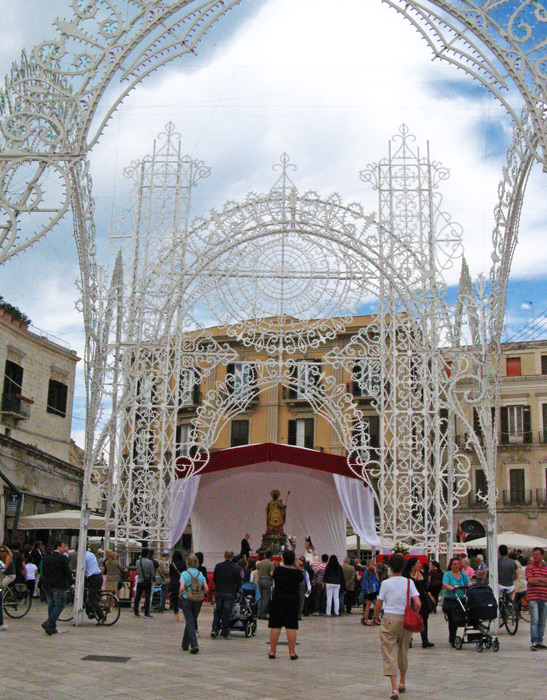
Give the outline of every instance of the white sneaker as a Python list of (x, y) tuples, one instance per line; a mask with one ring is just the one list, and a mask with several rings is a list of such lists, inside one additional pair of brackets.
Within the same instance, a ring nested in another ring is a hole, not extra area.
[(3, 624), (4, 625), (0, 625), (0, 631), (4, 631), (8, 629), (7, 625)]

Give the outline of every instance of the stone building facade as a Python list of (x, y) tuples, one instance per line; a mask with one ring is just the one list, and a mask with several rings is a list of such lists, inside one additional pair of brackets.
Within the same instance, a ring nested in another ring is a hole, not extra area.
[(80, 506), (82, 480), (81, 453), (71, 439), (71, 427), (76, 365), (79, 360), (75, 352), (57, 341), (17, 320), (5, 311), (0, 310), (0, 370), (3, 374), (0, 410), (0, 542), (12, 528), (19, 491), (23, 496), (21, 516)]
[[(498, 507), (498, 531), (512, 531), (545, 538), (547, 534), (547, 341), (530, 341), (523, 343), (511, 343), (502, 345), (503, 363), (499, 423), (499, 439), (497, 473)], [(486, 509), (477, 494), (486, 490), (484, 473), (471, 453), (472, 488), (468, 498), (455, 512), (463, 532), (480, 536), (486, 519)], [(460, 442), (464, 444), (464, 435), (459, 434)]]
[[(504, 375), (501, 384), (497, 481), (498, 497), (498, 530), (520, 532), (547, 538), (547, 341), (519, 343), (502, 346)], [(307, 400), (279, 386), (273, 386), (250, 403), (245, 411), (227, 421), (218, 436), (213, 449), (265, 442), (296, 445), (334, 454), (346, 454), (336, 432), (325, 418), (315, 413)], [(231, 373), (241, 382), (252, 381), (252, 375), (244, 368), (260, 357), (214, 328), (212, 332), (218, 342), (232, 344), (240, 356), (238, 362), (216, 369), (207, 379), (203, 386), (193, 384), (191, 376), (180, 378), (185, 383), (187, 403), (179, 409), (177, 435), (178, 453), (184, 455), (197, 409), (207, 392)], [(455, 542), (463, 531), (471, 537), (483, 537), (487, 510), (476, 493), (486, 491), (485, 477), (472, 451), (467, 451), (471, 464), (471, 492), (455, 511)], [(381, 444), (382, 420), (350, 374), (342, 369), (326, 368), (326, 372), (335, 376), (336, 382), (345, 386), (367, 418), (372, 448)], [(327, 343), (308, 357), (297, 358), (304, 364), (313, 365), (336, 345), (342, 346), (371, 321), (371, 316), (355, 317), (345, 331), (331, 343)], [(456, 423), (456, 437), (461, 449), (465, 449), (465, 435)]]

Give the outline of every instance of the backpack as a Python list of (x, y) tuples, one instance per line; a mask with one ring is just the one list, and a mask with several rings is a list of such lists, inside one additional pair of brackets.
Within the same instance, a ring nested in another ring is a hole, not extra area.
[(202, 583), (199, 580), (199, 572), (197, 576), (193, 576), (188, 572), (191, 578), (191, 582), (190, 586), (187, 590), (187, 599), (193, 602), (202, 602), (204, 598), (204, 595)]

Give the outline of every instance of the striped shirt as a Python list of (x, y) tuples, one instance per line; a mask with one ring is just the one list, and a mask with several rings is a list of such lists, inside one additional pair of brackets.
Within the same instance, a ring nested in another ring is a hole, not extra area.
[(326, 563), (322, 563), (314, 569), (314, 583), (319, 584), (319, 583), (323, 583), (324, 579), (324, 575), (327, 564)]
[(528, 601), (534, 600), (547, 601), (547, 583), (531, 583), (529, 578), (537, 578), (535, 577), (547, 578), (547, 566), (544, 561), (539, 565), (533, 562), (526, 567), (525, 573), (527, 581), (527, 588), (526, 597)]

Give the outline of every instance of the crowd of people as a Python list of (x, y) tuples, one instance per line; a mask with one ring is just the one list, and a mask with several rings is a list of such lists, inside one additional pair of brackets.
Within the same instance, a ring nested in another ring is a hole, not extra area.
[[(381, 622), (380, 641), (385, 675), (390, 678), (392, 700), (405, 690), (409, 648), (412, 644), (412, 633), (404, 625), (405, 610), (410, 606), (419, 614), (422, 646), (425, 650), (436, 646), (428, 637), (428, 617), (436, 613), (442, 594), (442, 610), (448, 621), (448, 641), (454, 648), (461, 619), (460, 611), (469, 586), (488, 583), (489, 567), (480, 553), (473, 561), (474, 569), (467, 557), (452, 557), (444, 573), (438, 561), (427, 562), (424, 557), (395, 555), (363, 563), (358, 557), (345, 559), (341, 565), (335, 554), (297, 558), (292, 550), (284, 550), (281, 562), (268, 551), (253, 559), (242, 541), (242, 550), (238, 559), (230, 549), (215, 567), (211, 578), (215, 596), (211, 635), (213, 639), (229, 640), (234, 607), (242, 591), (250, 592), (256, 603), (256, 617), (267, 620), (270, 633), (269, 659), (275, 659), (281, 630), (285, 627), (290, 660), (297, 660), (296, 637), (300, 619), (307, 616), (334, 617), (352, 613), (355, 606), (362, 610), (362, 623), (372, 627)], [(141, 617), (141, 602), (144, 597), (143, 614), (149, 620), (152, 591), (159, 588), (159, 612), (166, 611), (169, 596), (169, 607), (177, 621), (181, 610), (185, 623), (181, 647), (192, 654), (199, 653), (198, 619), (203, 602), (209, 591), (210, 582), (202, 553), (198, 552), (185, 556), (177, 549), (171, 558), (165, 552), (158, 562), (152, 549), (143, 548), (136, 563), (135, 592), (133, 610), (135, 617)], [(39, 541), (33, 547), (0, 546), (0, 630), (6, 630), (2, 615), (2, 591), (13, 582), (26, 584), (31, 595), (41, 595), (48, 605), (48, 615), (42, 626), (47, 635), (57, 633), (57, 620), (65, 605), (67, 589), (73, 585), (78, 553), (75, 549), (69, 551), (64, 541), (58, 541), (52, 552), (47, 554)], [(536, 547), (528, 559), (519, 551), (510, 551), (501, 544), (497, 564), (499, 593), (510, 597), (517, 604), (526, 595), (531, 621), (531, 651), (547, 649), (543, 642), (547, 613), (547, 569), (543, 549)], [(99, 614), (98, 593), (103, 587), (116, 594), (127, 571), (114, 551), (85, 551), (85, 584), (91, 609)]]

